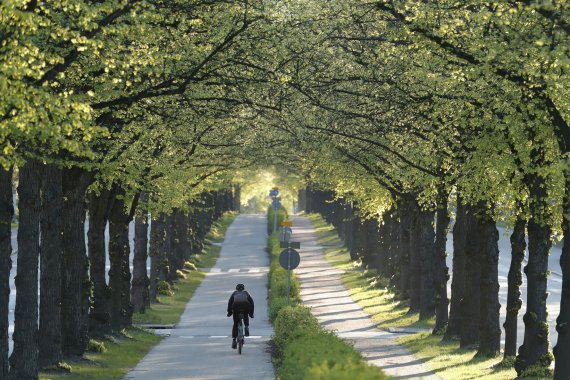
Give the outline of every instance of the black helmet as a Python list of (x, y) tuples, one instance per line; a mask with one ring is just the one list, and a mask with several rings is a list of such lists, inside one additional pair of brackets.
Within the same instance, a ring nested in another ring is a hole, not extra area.
[(243, 291), (245, 288), (246, 287), (242, 284), (237, 284), (236, 286), (236, 290), (241, 291)]

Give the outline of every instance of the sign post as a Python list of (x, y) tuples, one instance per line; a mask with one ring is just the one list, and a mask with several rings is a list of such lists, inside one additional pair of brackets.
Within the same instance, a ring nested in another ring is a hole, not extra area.
[(291, 275), (291, 270), (297, 268), (300, 262), (300, 254), (292, 247), (300, 248), (300, 242), (281, 242), (281, 246), (282, 248), (285, 244), (287, 248), (282, 251), (279, 257), (279, 261), (281, 266), (288, 271), (288, 276), (287, 299), (287, 305), (291, 304), (290, 303)]
[(292, 225), (292, 221), (288, 220), (286, 220), (281, 223), (282, 231), (281, 241), (284, 242), (288, 242), (291, 240), (292, 232), (292, 228), (291, 230)]
[(274, 211), (273, 231), (274, 233), (277, 229), (277, 217), (278, 209), (279, 211), (281, 205), (279, 201), (280, 201), (280, 198), (278, 197), (279, 193), (279, 191), (277, 187), (275, 187), (270, 190), (269, 196), (272, 198), (272, 208)]

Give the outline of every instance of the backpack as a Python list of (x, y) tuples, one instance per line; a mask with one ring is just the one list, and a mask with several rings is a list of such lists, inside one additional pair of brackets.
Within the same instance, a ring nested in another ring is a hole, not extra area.
[(233, 305), (233, 310), (249, 311), (250, 307), (250, 304), (248, 298), (248, 293), (244, 291), (236, 291), (233, 297), (234, 300)]

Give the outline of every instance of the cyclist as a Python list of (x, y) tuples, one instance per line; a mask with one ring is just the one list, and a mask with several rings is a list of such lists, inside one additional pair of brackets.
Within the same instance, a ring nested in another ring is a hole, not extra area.
[(252, 318), (254, 317), (254, 302), (249, 293), (245, 290), (245, 286), (242, 284), (237, 284), (236, 289), (232, 294), (228, 301), (227, 314), (228, 318), (233, 315), (232, 342), (231, 348), (235, 349), (237, 348), (237, 344), (236, 340), (238, 333), (239, 316), (241, 312), (244, 316), (245, 336), (249, 336), (249, 320), (248, 316)]

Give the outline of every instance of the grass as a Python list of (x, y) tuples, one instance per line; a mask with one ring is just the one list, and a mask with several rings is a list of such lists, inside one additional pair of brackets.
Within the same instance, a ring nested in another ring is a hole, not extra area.
[(516, 371), (512, 368), (504, 368), (497, 365), (501, 362), (502, 357), (492, 359), (476, 357), (474, 350), (460, 349), (458, 342), (442, 342), (441, 337), (432, 335), (430, 331), (402, 337), (398, 339), (398, 342), (404, 345), (417, 354), (427, 363), (428, 367), (444, 379), (467, 379), (498, 380), (510, 380), (516, 378)]
[[(434, 325), (434, 319), (419, 321), (417, 314), (407, 314), (408, 308), (407, 302), (398, 300), (388, 287), (388, 281), (376, 275), (374, 271), (368, 270), (355, 263), (351, 262), (349, 254), (333, 227), (327, 224), (319, 215), (312, 214), (307, 216), (315, 227), (320, 245), (326, 246), (324, 250), (326, 259), (337, 268), (345, 270), (342, 280), (355, 301), (369, 314), (380, 329), (386, 329), (390, 327), (406, 328), (411, 327), (423, 327), (431, 329)], [(458, 342), (441, 342), (441, 337), (432, 335), (430, 330), (397, 338), (398, 342), (405, 346), (424, 360), (426, 366), (442, 378), (451, 380), (462, 379), (516, 379), (516, 373), (514, 369), (497, 366), (501, 361), (502, 357), (488, 359), (475, 357), (476, 351), (460, 349)]]
[(123, 337), (105, 341), (104, 344), (107, 351), (103, 353), (86, 353), (81, 361), (67, 362), (72, 368), (71, 373), (57, 373), (45, 372), (41, 373), (39, 378), (42, 380), (51, 380), (60, 379), (73, 380), (96, 379), (122, 379), (131, 367), (136, 365), (146, 354), (151, 348), (161, 340), (160, 336), (135, 328), (131, 328), (127, 330), (128, 337)]
[[(65, 373), (61, 370), (52, 372), (45, 371), (40, 374), (40, 380), (56, 379), (77, 380), (104, 380), (123, 379), (127, 372), (139, 362), (148, 352), (155, 345), (160, 341), (161, 337), (133, 326), (117, 338), (113, 337), (104, 342), (104, 352), (87, 352), (80, 361), (66, 362), (63, 366), (69, 365), (72, 373)], [(159, 304), (154, 304), (143, 314), (134, 313), (133, 318), (133, 324), (151, 323), (156, 324), (174, 324), (178, 322), (184, 310), (186, 305), (205, 276), (205, 271), (197, 270), (187, 274), (186, 279), (180, 279), (174, 286), (174, 296), (159, 296)], [(214, 265), (221, 251), (221, 246), (211, 244), (223, 241), (227, 229), (236, 217), (236, 213), (226, 213), (220, 220), (215, 223), (207, 235), (204, 251), (194, 260), (199, 268), (208, 268)]]
[(183, 312), (188, 301), (192, 296), (204, 278), (206, 273), (200, 271), (194, 271), (187, 275), (187, 279), (180, 279), (174, 286), (174, 296), (162, 296), (158, 297), (159, 303), (153, 304), (143, 313), (137, 313), (133, 314), (133, 323), (138, 324), (176, 324), (179, 320)]

